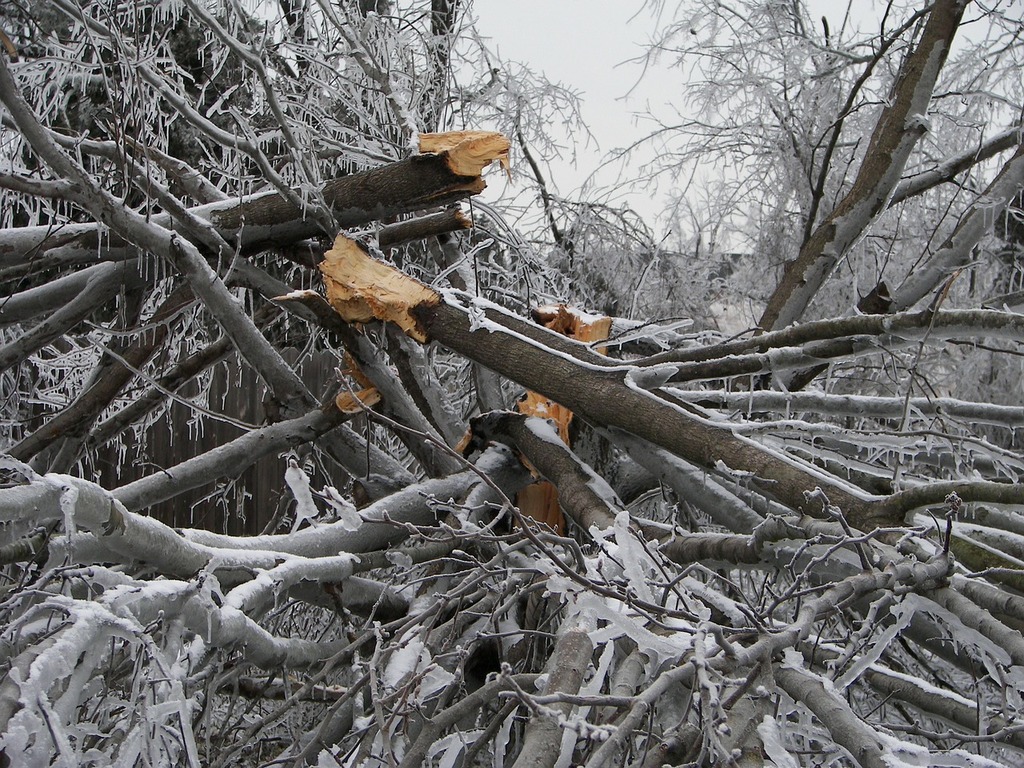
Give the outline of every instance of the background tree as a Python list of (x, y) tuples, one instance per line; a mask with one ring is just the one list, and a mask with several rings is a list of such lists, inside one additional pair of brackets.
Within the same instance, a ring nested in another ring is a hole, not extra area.
[[(800, 4), (687, 4), (666, 21), (658, 55), (676, 54), (693, 83), (681, 130), (662, 129), (667, 170), (721, 181), (678, 206), (702, 231), (666, 246), (631, 212), (556, 196), (542, 169), (553, 119), (573, 120), (573, 95), (486, 51), (463, 2), (285, 2), (248, 11), (237, 3), (45, 2), (3, 7), (0, 248), (4, 470), (0, 506), (4, 574), (0, 752), (9, 765), (764, 765), (1006, 765), (1020, 761), (1024, 614), (1020, 382), (1001, 386), (1020, 361), (1018, 202), (1024, 174), (1020, 135), (1019, 22), (994, 9), (943, 0), (921, 7), (888, 6), (872, 27), (809, 19)], [(555, 486), (567, 530), (537, 524), (511, 501), (538, 476)], [(485, 167), (508, 163), (526, 196), (491, 205), (476, 201)], [(572, 410), (568, 431), (510, 409), (526, 389)], [(586, 308), (614, 313), (608, 338), (584, 344), (533, 321), (554, 316), (567, 330), (596, 322)], [(709, 317), (711, 304), (750, 314), (750, 331), (726, 336)], [(692, 333), (676, 315), (703, 310)]]

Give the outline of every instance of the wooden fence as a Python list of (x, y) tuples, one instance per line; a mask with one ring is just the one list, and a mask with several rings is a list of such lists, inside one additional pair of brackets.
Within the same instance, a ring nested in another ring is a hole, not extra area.
[[(292, 499), (283, 480), (288, 457), (274, 454), (261, 458), (237, 478), (226, 479), (189, 491), (149, 509), (147, 513), (173, 527), (196, 527), (236, 535), (253, 535), (262, 531), (278, 510), (278, 505)], [(120, 436), (124, 445), (105, 446), (93, 457), (100, 484), (107, 488), (114, 488), (203, 454), (244, 434), (245, 430), (233, 423), (196, 413), (195, 408), (176, 401), (161, 418), (148, 428), (142, 440), (136, 442), (130, 432)], [(215, 367), (209, 386), (210, 411), (244, 424), (261, 425), (268, 423), (263, 402), (266, 392), (261, 380), (243, 363), (233, 360)], [(338, 361), (332, 353), (322, 352), (305, 358), (298, 372), (314, 394), (319, 394), (334, 377)], [(190, 400), (198, 394), (195, 384), (179, 393), (182, 400)], [(289, 349), (282, 353), (291, 364), (300, 356), (297, 350)]]

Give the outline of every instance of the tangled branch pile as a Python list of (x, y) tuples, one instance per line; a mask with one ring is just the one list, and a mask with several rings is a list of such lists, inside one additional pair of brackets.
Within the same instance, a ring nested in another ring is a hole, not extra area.
[[(994, 208), (1008, 222), (1024, 178), (1019, 124), (967, 160), (945, 158), (908, 172), (964, 4), (940, 0), (888, 32), (873, 54), (830, 58), (837, 79), (863, 70), (850, 102), (896, 46), (904, 52), (852, 184), (841, 185), (825, 162), (803, 240), (767, 297), (757, 331), (733, 336), (656, 318), (610, 318), (595, 342), (568, 337), (528, 316), (542, 302), (564, 332), (594, 320), (560, 301), (575, 276), (558, 265), (587, 257), (586, 216), (570, 232), (528, 149), (538, 117), (512, 78), (499, 79), (455, 0), (397, 9), (390, 3), (281, 3), (274, 21), (246, 15), (237, 4), (49, 1), (0, 13), (7, 51), (0, 59), (0, 231), (2, 440), (0, 503), (0, 762), (10, 765), (618, 766), (723, 765), (1002, 766), (1024, 753), (1024, 491), (1018, 433), (1024, 408), (963, 396), (974, 353), (1019, 359), (1024, 315), (957, 295), (956, 280), (993, 241)], [(965, 171), (1011, 149), (1016, 150), (969, 202), (956, 196), (957, 222), (935, 221), (936, 247), (893, 281), (908, 252), (897, 255), (860, 310), (803, 317), (855, 244)], [(524, 151), (544, 208), (547, 247), (520, 239), (499, 206), (476, 202), (487, 166)], [(540, 515), (524, 489), (547, 480), (558, 516)], [(442, 131), (460, 113), (499, 131)], [(840, 119), (816, 148), (845, 153)], [(453, 88), (456, 63), (478, 87)], [(530, 390), (530, 413), (513, 409)]]

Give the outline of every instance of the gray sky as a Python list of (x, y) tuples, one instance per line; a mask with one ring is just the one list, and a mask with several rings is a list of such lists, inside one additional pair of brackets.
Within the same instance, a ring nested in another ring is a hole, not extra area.
[[(667, 206), (669, 193), (646, 186), (609, 200), (596, 193), (613, 187), (620, 175), (617, 167), (600, 167), (612, 150), (634, 144), (654, 128), (652, 121), (637, 118), (637, 113), (652, 112), (671, 124), (684, 107), (680, 94), (681, 71), (659, 66), (645, 70), (640, 59), (657, 26), (650, 3), (640, 0), (473, 0), (472, 10), (479, 30), (502, 59), (521, 62), (555, 82), (581, 93), (583, 118), (597, 143), (586, 143), (581, 135), (573, 144), (577, 153), (574, 164), (567, 158), (549, 160), (550, 179), (563, 197), (579, 197), (582, 186), (590, 179), (591, 187), (583, 195), (587, 200), (614, 203), (626, 203), (643, 215), (658, 237), (664, 234), (655, 221)], [(847, 3), (836, 4), (834, 0), (805, 0), (812, 20), (828, 14), (834, 32), (842, 26)], [(884, 3), (854, 0), (848, 21), (856, 27), (873, 27)], [(654, 156), (654, 146), (648, 145), (636, 154), (632, 169)], [(668, 3), (665, 12), (671, 18), (675, 4)], [(488, 184), (499, 185), (496, 178)]]
[[(641, 56), (654, 24), (642, 0), (603, 1), (599, 0), (474, 0), (473, 9), (481, 35), (486, 37), (502, 59), (522, 62), (551, 80), (581, 94), (583, 118), (597, 142), (586, 143), (582, 135), (574, 144), (577, 154), (575, 166), (567, 159), (550, 161), (550, 172), (560, 194), (571, 198), (598, 168), (609, 151), (631, 144), (645, 134), (645, 127), (638, 126), (633, 114), (649, 104), (655, 109), (672, 100), (673, 77), (663, 70), (648, 72), (641, 83), (642, 64), (627, 61)], [(647, 194), (628, 194), (628, 202), (649, 218), (656, 214), (660, 205)], [(605, 168), (594, 179), (598, 186), (610, 185), (618, 174), (611, 168)]]

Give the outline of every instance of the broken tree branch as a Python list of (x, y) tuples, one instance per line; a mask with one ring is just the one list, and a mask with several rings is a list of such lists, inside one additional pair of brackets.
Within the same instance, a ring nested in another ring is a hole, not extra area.
[[(934, 504), (935, 494), (922, 487), (887, 496), (872, 495), (822, 469), (758, 443), (727, 427), (702, 418), (680, 403), (638, 386), (640, 368), (614, 364), (583, 345), (514, 316), (496, 305), (455, 292), (441, 294), (385, 264), (372, 259), (354, 243), (341, 236), (321, 266), (332, 307), (350, 322), (366, 322), (372, 319), (394, 322), (417, 341), (433, 340), (509, 378), (556, 401), (596, 426), (617, 428), (642, 438), (708, 470), (723, 467), (750, 477), (752, 485), (795, 510), (812, 515), (821, 513), (820, 506), (806, 497), (820, 486), (853, 526), (864, 530), (901, 523), (905, 514), (920, 505)], [(955, 483), (955, 489), (965, 501), (1024, 502), (1024, 487), (992, 483)], [(993, 322), (1005, 332), (1019, 322), (1002, 313), (986, 313), (980, 320)], [(892, 318), (873, 318), (885, 327)], [(949, 317), (953, 329), (958, 318)]]
[[(822, 486), (855, 527), (872, 527), (892, 520), (892, 511), (883, 505), (883, 498), (866, 495), (841, 480), (796, 459), (769, 450), (723, 427), (701, 419), (683, 408), (633, 384), (630, 366), (607, 368), (607, 359), (546, 329), (524, 321), (493, 305), (453, 292), (442, 295), (382, 263), (373, 260), (347, 238), (341, 237), (321, 266), (326, 281), (329, 300), (342, 317), (355, 323), (375, 319), (395, 322), (412, 337), (422, 341), (434, 340), (564, 405), (592, 424), (622, 429), (650, 441), (707, 469), (722, 463), (734, 471), (748, 473), (772, 495), (795, 509), (817, 512), (804, 495)], [(573, 347), (574, 355), (557, 354), (568, 346)], [(582, 361), (600, 359), (600, 367)]]

